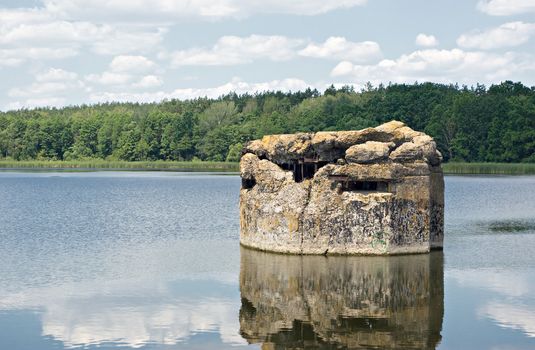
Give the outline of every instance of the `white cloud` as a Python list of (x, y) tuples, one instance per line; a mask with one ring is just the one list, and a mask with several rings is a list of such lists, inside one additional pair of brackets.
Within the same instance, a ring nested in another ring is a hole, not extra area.
[(106, 71), (101, 74), (89, 74), (84, 78), (89, 82), (104, 85), (122, 85), (126, 84), (131, 81), (132, 77), (130, 74), (117, 73), (111, 72)]
[(52, 18), (50, 14), (46, 11), (42, 9), (35, 9), (17, 8), (15, 9), (0, 9), (0, 28), (8, 28), (13, 27), (17, 25), (30, 23), (49, 22)]
[(274, 36), (252, 35), (247, 37), (229, 36), (222, 36), (213, 47), (208, 49), (199, 48), (177, 51), (171, 54), (171, 59), (173, 66), (200, 65), (229, 65), (249, 63), (256, 59), (268, 59), (276, 61), (282, 61), (290, 59), (295, 56), (295, 52), (297, 47), (302, 44), (301, 40), (288, 38), (283, 36)]
[(14, 47), (33, 48), (66, 49), (77, 50), (82, 47), (87, 47), (95, 53), (105, 55), (110, 55), (135, 52), (147, 52), (161, 43), (165, 29), (152, 29), (133, 27), (120, 27), (109, 25), (98, 25), (88, 22), (53, 21), (33, 23), (30, 21), (26, 23), (18, 23), (13, 26), (1, 26), (0, 31), (0, 44)]
[(336, 76), (341, 76), (350, 75), (353, 71), (355, 66), (351, 62), (347, 61), (341, 61), (331, 72), (331, 76), (338, 77)]
[(94, 39), (91, 45), (92, 50), (96, 53), (102, 55), (117, 55), (131, 53), (148, 53), (152, 52), (159, 47), (163, 40), (164, 34), (168, 31), (164, 28), (158, 28), (154, 29), (146, 28), (131, 28), (127, 27), (121, 28), (115, 28), (107, 25), (105, 33), (100, 37)]
[(464, 34), (461, 35), (457, 40), (458, 45), (465, 48), (492, 49), (516, 46), (526, 43), (535, 33), (535, 23), (510, 22), (500, 25), (499, 27), (490, 29), (483, 31), (476, 31)]
[(509, 52), (502, 54), (498, 54), (483, 52), (470, 52), (457, 49), (447, 50), (427, 49), (405, 54), (394, 60), (386, 59), (374, 65), (356, 65), (346, 61), (339, 63), (331, 72), (332, 77), (350, 76), (356, 84), (362, 84), (368, 81), (374, 83), (428, 81), (450, 83), (458, 82), (467, 84), (482, 83), (490, 83), (506, 79), (521, 80), (527, 72), (535, 72), (535, 64), (534, 57), (530, 55), (525, 55)]
[[(169, 27), (179, 20), (197, 18), (241, 18), (260, 13), (309, 15), (324, 13), (332, 10), (351, 7), (365, 4), (366, 0), (301, 0), (291, 1), (269, 0), (196, 0), (186, 1), (164, 0), (96, 0), (89, 2), (85, 0), (43, 0), (44, 7), (28, 8), (0, 9), (0, 66), (16, 66), (30, 59), (59, 59), (77, 55), (86, 48), (99, 55), (113, 55), (150, 53), (161, 49), (163, 38)], [(190, 61), (198, 61), (202, 64), (218, 64), (217, 52), (206, 52), (200, 48), (177, 53), (185, 54)], [(259, 49), (257, 42), (255, 49), (241, 51), (247, 54), (252, 54)], [(268, 44), (277, 46), (276, 37), (270, 37)], [(283, 60), (287, 53), (275, 51)], [(226, 55), (227, 60), (240, 60), (239, 56), (231, 58)], [(245, 40), (244, 44), (253, 44)], [(224, 45), (233, 43), (220, 43)]]
[(78, 75), (76, 73), (67, 71), (59, 68), (49, 68), (49, 69), (39, 72), (35, 75), (35, 80), (31, 85), (20, 88), (11, 88), (8, 92), (8, 96), (19, 98), (31, 98), (35, 101), (41, 99), (50, 100), (56, 98), (58, 94), (71, 92), (76, 89), (80, 89), (84, 87), (83, 83), (77, 79)]
[(315, 15), (328, 12), (333, 10), (349, 8), (366, 4), (366, 0), (294, 0), (290, 1), (272, 0), (199, 0), (182, 1), (170, 0), (93, 0), (89, 2), (85, 0), (45, 0), (46, 8), (50, 12), (66, 18), (110, 20), (119, 21), (134, 21), (153, 22), (174, 21), (178, 19), (205, 18), (210, 19), (233, 18), (242, 18), (257, 14), (282, 14), (305, 15)]
[(416, 38), (415, 40), (415, 44), (419, 46), (426, 47), (431, 47), (439, 45), (438, 41), (435, 36), (431, 35), (427, 35), (423, 33), (419, 33)]
[(487, 14), (495, 16), (503, 16), (520, 14), (525, 13), (535, 12), (535, 0), (480, 0), (477, 5), (478, 10)]
[(77, 42), (91, 40), (91, 38), (102, 35), (102, 27), (100, 27), (88, 22), (78, 22), (54, 21), (45, 23), (21, 23), (13, 27), (4, 29), (0, 38), (0, 43), (6, 45), (16, 45), (18, 46), (26, 44), (46, 44), (51, 45), (68, 42)]
[(304, 57), (309, 57), (331, 59), (342, 59), (360, 63), (381, 59), (381, 50), (379, 44), (371, 41), (359, 42), (352, 42), (342, 37), (329, 37), (324, 43), (310, 43), (305, 47), (306, 40), (275, 35), (271, 36), (257, 35), (251, 35), (247, 37), (229, 36), (222, 36), (212, 48), (193, 48), (174, 52), (170, 54), (172, 66), (205, 65), (233, 65), (250, 63), (258, 59), (266, 59), (274, 61), (283, 61), (293, 59), (297, 54)]
[(52, 48), (12, 48), (10, 49), (0, 49), (0, 66), (4, 65), (7, 66), (16, 66), (21, 64), (30, 59), (33, 60), (51, 60), (69, 58), (77, 55), (78, 51), (71, 48), (58, 48), (60, 49)]
[(110, 64), (110, 69), (115, 72), (146, 72), (151, 70), (155, 67), (155, 63), (143, 56), (127, 56), (123, 55), (114, 57)]
[(348, 60), (360, 63), (375, 60), (381, 58), (381, 50), (379, 44), (372, 41), (356, 42), (352, 42), (343, 37), (329, 37), (325, 42), (320, 44), (312, 43), (308, 44), (305, 48), (299, 51), (299, 55), (307, 57), (324, 58), (340, 60)]
[(40, 72), (35, 75), (35, 81), (30, 85), (23, 87), (16, 87), (9, 89), (7, 95), (11, 98), (15, 98), (17, 100), (7, 104), (6, 109), (12, 109), (42, 107), (46, 106), (55, 107), (66, 106), (68, 98), (75, 94), (84, 92), (86, 88), (85, 84), (79, 80), (76, 73), (57, 68), (50, 68)]
[(145, 57), (140, 55), (134, 56), (121, 55), (113, 58), (109, 65), (109, 69), (100, 74), (90, 74), (85, 77), (86, 81), (92, 83), (111, 86), (113, 85), (122, 87), (123, 89), (128, 87), (125, 85), (131, 83), (137, 79), (141, 79), (132, 85), (132, 87), (152, 87), (161, 85), (162, 83), (161, 79), (154, 75), (150, 75), (142, 76), (142, 75), (157, 69), (157, 65), (152, 61)]
[(31, 98), (24, 101), (17, 101), (9, 103), (5, 106), (4, 110), (16, 110), (24, 108), (50, 107), (61, 107), (67, 105), (67, 101), (65, 98), (57, 97), (46, 97), (44, 98)]
[(40, 96), (53, 97), (58, 94), (67, 92), (75, 88), (79, 88), (83, 86), (80, 82), (76, 82), (72, 83), (66, 82), (51, 81), (49, 82), (39, 82), (33, 83), (29, 86), (24, 88), (13, 88), (8, 91), (8, 96), (13, 97), (23, 97)]
[(63, 70), (64, 69), (51, 68), (46, 71), (36, 75), (36, 81), (40, 82), (44, 82), (67, 81), (71, 81), (76, 79), (78, 75), (76, 73)]
[(239, 94), (250, 93), (265, 91), (294, 91), (303, 90), (311, 86), (304, 81), (299, 79), (287, 79), (256, 83), (248, 83), (236, 78), (225, 84), (216, 87), (208, 88), (183, 88), (168, 92), (163, 91), (134, 93), (126, 92), (101, 92), (90, 94), (90, 101), (95, 102), (122, 101), (149, 102), (160, 101), (164, 99), (191, 99), (199, 97), (203, 97), (216, 98), (220, 96), (231, 92), (235, 92)]
[(153, 75), (148, 75), (143, 77), (137, 82), (132, 85), (136, 88), (152, 88), (160, 86), (164, 83), (163, 82), (161, 78), (157, 76)]
[[(101, 74), (95, 74), (84, 77), (86, 82), (103, 86), (107, 85), (112, 88), (120, 87), (120, 90), (99, 91), (89, 87), (79, 80), (71, 81), (58, 81), (36, 82), (25, 88), (14, 88), (9, 91), (9, 97), (20, 99), (9, 103), (4, 106), (5, 110), (49, 106), (59, 107), (67, 105), (70, 95), (83, 93), (91, 103), (107, 102), (156, 102), (166, 99), (191, 99), (202, 97), (215, 98), (233, 92), (240, 94), (268, 91), (302, 91), (309, 87), (324, 90), (328, 84), (320, 84), (312, 85), (300, 79), (292, 78), (262, 82), (250, 83), (234, 77), (230, 82), (215, 87), (199, 88), (181, 88), (170, 91), (145, 91), (137, 92), (133, 90), (129, 91), (128, 87), (139, 89), (148, 89), (160, 86), (164, 83), (160, 77), (153, 75), (147, 75), (134, 82), (134, 76), (127, 74), (123, 75), (118, 73), (105, 72)], [(49, 73), (45, 72), (39, 75), (44, 77)], [(49, 74), (51, 79), (53, 74)]]

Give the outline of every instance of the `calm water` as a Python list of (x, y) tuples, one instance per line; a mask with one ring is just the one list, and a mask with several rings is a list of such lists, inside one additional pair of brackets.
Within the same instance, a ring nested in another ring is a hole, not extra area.
[(271, 349), (322, 348), (535, 349), (535, 177), (446, 177), (446, 237), (444, 253), (386, 258), (344, 257), (303, 257), (275, 255), (240, 249), (238, 242), (239, 230), (237, 202), (240, 182), (238, 176), (175, 173), (111, 172), (79, 173), (30, 173), (0, 172), (0, 350), (30, 349), (217, 349), (247, 347)]

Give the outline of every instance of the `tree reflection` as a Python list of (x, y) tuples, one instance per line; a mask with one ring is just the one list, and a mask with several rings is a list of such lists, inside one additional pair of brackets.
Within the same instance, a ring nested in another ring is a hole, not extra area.
[(262, 343), (262, 349), (349, 349), (372, 348), (401, 349), (406, 348), (435, 349), (439, 343), (444, 309), (443, 252), (420, 255), (381, 257), (291, 256), (260, 252), (242, 248), (241, 255), (240, 287), (242, 304), (239, 316), (241, 335), (251, 343)]

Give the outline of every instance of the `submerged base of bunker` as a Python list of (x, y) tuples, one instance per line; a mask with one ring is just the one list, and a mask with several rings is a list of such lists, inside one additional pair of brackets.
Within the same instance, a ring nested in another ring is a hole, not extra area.
[(242, 186), (240, 193), (240, 241), (242, 245), (266, 251), (300, 254), (369, 254), (380, 255), (428, 252), (443, 245), (444, 191), (443, 175), (440, 165), (442, 158), (432, 138), (423, 133), (415, 131), (398, 121), (392, 121), (375, 128), (353, 131), (305, 133), (266, 136), (246, 144), (240, 163)]

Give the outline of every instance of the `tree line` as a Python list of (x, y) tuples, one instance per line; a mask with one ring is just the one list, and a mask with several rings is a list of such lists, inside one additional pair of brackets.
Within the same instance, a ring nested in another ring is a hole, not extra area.
[(53, 108), (25, 109), (0, 113), (0, 158), (19, 160), (67, 160), (102, 159), (136, 161), (155, 160), (194, 160), (237, 161), (244, 142), (270, 134), (331, 130), (353, 130), (374, 126), (393, 119), (402, 121), (414, 129), (424, 131), (434, 137), (445, 160), (473, 162), (535, 162), (535, 88), (508, 81), (487, 88), (481, 84), (474, 87), (426, 83), (380, 85), (375, 88), (369, 84), (359, 92), (348, 86), (340, 88), (330, 87), (322, 93), (313, 89), (297, 92), (268, 92), (238, 95), (233, 93), (215, 99), (201, 98), (190, 100), (167, 100), (157, 103), (111, 103)]

